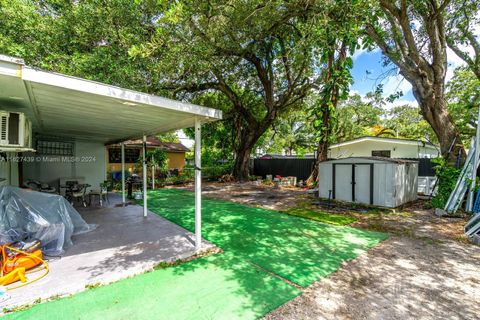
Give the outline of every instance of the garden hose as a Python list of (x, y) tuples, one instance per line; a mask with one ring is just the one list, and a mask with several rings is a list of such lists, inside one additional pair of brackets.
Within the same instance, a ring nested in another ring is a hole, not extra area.
[(6, 249), (22, 254), (25, 256), (37, 261), (41, 266), (36, 267), (29, 270), (24, 273), (26, 274), (33, 273), (39, 271), (43, 269), (46, 271), (38, 277), (32, 280), (27, 281), (15, 286), (4, 286), (8, 290), (12, 290), (20, 288), (37, 281), (41, 279), (46, 276), (49, 272), (49, 267), (47, 262), (42, 258), (31, 253), (27, 252), (5, 245), (1, 246), (2, 263), (0, 273), (1, 278), (8, 272), (5, 272), (7, 267), (8, 257), (5, 250)]

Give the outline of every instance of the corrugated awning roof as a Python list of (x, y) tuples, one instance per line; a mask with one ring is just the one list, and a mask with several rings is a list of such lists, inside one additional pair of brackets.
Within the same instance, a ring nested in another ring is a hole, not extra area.
[(149, 135), (193, 126), (196, 118), (203, 122), (215, 121), (222, 118), (222, 113), (218, 110), (147, 94), (74, 77), (38, 70), (24, 65), (22, 60), (0, 55), (0, 109), (9, 111), (22, 112), (26, 114), (32, 122), (34, 132), (42, 134), (93, 140), (110, 143), (139, 138), (144, 134)]

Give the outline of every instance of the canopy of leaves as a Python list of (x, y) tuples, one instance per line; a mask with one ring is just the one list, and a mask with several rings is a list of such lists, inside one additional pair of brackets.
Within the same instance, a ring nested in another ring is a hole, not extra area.
[(447, 98), (449, 111), (457, 126), (464, 144), (469, 145), (471, 137), (475, 135), (476, 124), (478, 116), (478, 109), (480, 106), (480, 81), (470, 69), (463, 67), (455, 69), (453, 78), (449, 82), (447, 86)]

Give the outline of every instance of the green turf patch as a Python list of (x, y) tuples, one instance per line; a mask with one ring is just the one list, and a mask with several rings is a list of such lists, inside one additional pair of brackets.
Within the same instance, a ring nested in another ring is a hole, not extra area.
[[(203, 237), (224, 249), (224, 253), (201, 258), (168, 268), (162, 269), (82, 292), (71, 297), (36, 305), (31, 308), (6, 315), (4, 319), (87, 319), (92, 320), (103, 319), (256, 319), (298, 295), (302, 292), (276, 276), (280, 276), (304, 287), (338, 269), (343, 261), (350, 260), (387, 237), (385, 233), (371, 232), (343, 226), (334, 226), (275, 211), (250, 207), (231, 202), (203, 198), (202, 203), (202, 223)], [(189, 230), (194, 231), (194, 193), (172, 189), (149, 192), (149, 209)]]
[(303, 208), (295, 208), (283, 211), (288, 214), (316, 221), (335, 225), (339, 226), (343, 226), (348, 225), (356, 221), (356, 218), (350, 216), (335, 214), (324, 212)]
[[(366, 231), (349, 227), (340, 227), (317, 222), (294, 216), (279, 213), (275, 211), (251, 207), (228, 201), (203, 198), (202, 203), (202, 223), (203, 237), (209, 241), (214, 243), (224, 250), (304, 287), (325, 276), (337, 270), (343, 261), (353, 259), (366, 250), (387, 238), (387, 234)], [(149, 192), (149, 209), (154, 212), (191, 231), (194, 231), (194, 197), (192, 192), (174, 189), (164, 189)]]
[(256, 319), (298, 295), (301, 291), (275, 277), (268, 274), (247, 262), (230, 254), (226, 253), (198, 259), (173, 267), (148, 273), (117, 282), (113, 284), (85, 291), (70, 298), (65, 298), (35, 306), (29, 309), (6, 315), (3, 319), (26, 319), (47, 320), (66, 319), (87, 319), (91, 320), (126, 319), (130, 320), (141, 319)]

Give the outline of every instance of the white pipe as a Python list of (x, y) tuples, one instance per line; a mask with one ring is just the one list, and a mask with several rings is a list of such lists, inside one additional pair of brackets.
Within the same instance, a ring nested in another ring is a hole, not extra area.
[(201, 122), (196, 117), (195, 122), (195, 146), (194, 150), (195, 164), (195, 248), (197, 251), (201, 249)]
[(125, 146), (123, 141), (121, 144), (121, 174), (122, 192), (122, 204), (124, 204), (126, 203), (125, 192)]
[(152, 165), (152, 190), (156, 189), (155, 188), (155, 165)]
[(142, 156), (143, 164), (143, 213), (144, 217), (147, 217), (147, 170), (146, 151), (146, 135), (143, 135), (143, 158)]

